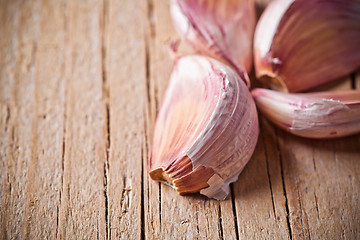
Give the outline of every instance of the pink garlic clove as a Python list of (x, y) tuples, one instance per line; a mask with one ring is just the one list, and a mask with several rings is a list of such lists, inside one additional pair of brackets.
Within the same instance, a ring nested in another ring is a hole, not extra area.
[(150, 175), (152, 179), (165, 182), (172, 186), (181, 194), (198, 192), (211, 198), (220, 199), (225, 199), (229, 192), (229, 184), (237, 180), (238, 176), (251, 157), (255, 147), (259, 131), (256, 107), (252, 97), (242, 78), (228, 66), (210, 58), (199, 56), (188, 56), (177, 59), (164, 100), (158, 115), (155, 128), (153, 145), (150, 163)]
[[(252, 43), (256, 18), (255, 20), (254, 0), (172, 0), (171, 11), (174, 23), (176, 28), (180, 34), (193, 48), (201, 53), (225, 62), (233, 67), (241, 74), (244, 70), (249, 74), (252, 64)], [(249, 79), (242, 79), (247, 81), (246, 84), (250, 86)]]
[(264, 115), (272, 122), (283, 129), (296, 135), (309, 138), (333, 138), (346, 136), (358, 133), (360, 132), (360, 89), (356, 90), (346, 90), (326, 92), (308, 93), (296, 93), (292, 94), (288, 93), (283, 93), (271, 90), (257, 88), (251, 91), (257, 106)]
[(303, 91), (336, 79), (352, 72), (360, 67), (360, 1), (355, 0), (274, 0), (266, 8), (257, 25), (254, 40), (254, 62), (257, 77), (273, 89), (289, 92), (296, 92)]

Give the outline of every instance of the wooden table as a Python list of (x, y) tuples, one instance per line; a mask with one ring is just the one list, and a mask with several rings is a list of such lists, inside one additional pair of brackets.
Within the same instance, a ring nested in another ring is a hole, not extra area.
[[(1, 239), (169, 239), (360, 239), (360, 135), (334, 140), (309, 140), (293, 136), (276, 128), (260, 115), (261, 134), (254, 155), (232, 188), (230, 199), (220, 202), (197, 195), (181, 197), (169, 187), (150, 180), (148, 176), (148, 163), (156, 114), (162, 101), (173, 63), (168, 53), (169, 44), (178, 38), (169, 19), (169, 0), (78, 0), (74, 1), (46, 0), (0, 0), (0, 173)], [(360, 76), (354, 74), (345, 81), (330, 84), (332, 88), (360, 88)]]

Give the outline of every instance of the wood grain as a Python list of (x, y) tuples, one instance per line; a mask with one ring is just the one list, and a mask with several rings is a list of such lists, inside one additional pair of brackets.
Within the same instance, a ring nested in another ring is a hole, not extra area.
[[(27, 190), (26, 217), (27, 222), (25, 230), (26, 238), (50, 238), (55, 239), (57, 232), (57, 219), (59, 214), (60, 196), (63, 169), (62, 168), (63, 140), (65, 97), (65, 79), (64, 75), (65, 59), (65, 41), (63, 5), (61, 2), (55, 2), (39, 1), (35, 8), (39, 8), (39, 12), (32, 12), (38, 14), (37, 27), (38, 31), (37, 38), (35, 45), (34, 68), (34, 78), (35, 84), (33, 93), (29, 94), (33, 96), (34, 100), (34, 104), (32, 122), (32, 157), (28, 172), (29, 174), (28, 182), (30, 183)], [(47, 68), (47, 72), (42, 70)]]
[(147, 15), (146, 10), (146, 2), (138, 0), (139, 1), (108, 1), (105, 7), (105, 19), (108, 24), (106, 28), (107, 36), (105, 40), (106, 51), (105, 55), (106, 61), (106, 80), (108, 87), (109, 99), (108, 110), (110, 135), (109, 140), (110, 149), (108, 163), (108, 185), (107, 189), (108, 195), (108, 218), (109, 238), (116, 239), (140, 239), (142, 235), (142, 213), (143, 209), (142, 202), (143, 197), (142, 188), (142, 165), (146, 160), (144, 154), (144, 134), (146, 91), (146, 66), (145, 31)]
[[(2, 214), (1, 235), (5, 238), (10, 238), (14, 236), (25, 238), (28, 232), (29, 204), (29, 190), (32, 188), (30, 183), (33, 178), (32, 170), (32, 163), (35, 159), (35, 152), (34, 133), (36, 120), (34, 118), (35, 101), (34, 97), (35, 85), (35, 69), (36, 47), (39, 31), (39, 20), (36, 5), (29, 2), (23, 3), (17, 2), (3, 2), (5, 10), (5, 22), (9, 24), (8, 34), (11, 36), (7, 45), (6, 41), (3, 43), (2, 48), (9, 51), (6, 55), (9, 66), (5, 68), (5, 72), (2, 76), (2, 84), (8, 93), (4, 93), (5, 100), (9, 101), (7, 107), (8, 124), (7, 145), (5, 151), (7, 154), (3, 165), (5, 169), (2, 190), (2, 205), (1, 210)], [(12, 95), (6, 98), (8, 94)]]
[(275, 239), (286, 239), (290, 237), (287, 221), (286, 197), (282, 180), (281, 163), (276, 146), (276, 139), (274, 136), (274, 128), (261, 116), (260, 121), (261, 132), (259, 139), (254, 155), (233, 187), (234, 191), (239, 233), (240, 238), (261, 239), (271, 235)]
[[(207, 199), (199, 195), (179, 196), (172, 188), (151, 180), (148, 175), (154, 124), (166, 90), (173, 64), (168, 45), (180, 38), (175, 31), (170, 17), (168, 0), (142, 0), (124, 1), (108, 0), (62, 1), (50, 0), (0, 0), (0, 159), (0, 239), (232, 239), (358, 239), (360, 235), (360, 135), (334, 140), (311, 140), (293, 136), (275, 127), (260, 114), (259, 118), (261, 131), (255, 153), (236, 183), (232, 185), (229, 198), (221, 202)], [(360, 88), (360, 73), (355, 73), (342, 79), (318, 88), (318, 90)], [(259, 0), (256, 5), (260, 13), (269, 0)], [(180, 43), (180, 53), (192, 53), (185, 43)]]
[(104, 170), (106, 151), (106, 110), (105, 99), (103, 94), (101, 42), (100, 17), (102, 8), (100, 1), (91, 0), (87, 1), (66, 1), (64, 12), (67, 19), (65, 23), (66, 30), (65, 73), (66, 95), (66, 103), (64, 143), (63, 176), (59, 222), (59, 238), (82, 238), (89, 239), (106, 238), (104, 182)]

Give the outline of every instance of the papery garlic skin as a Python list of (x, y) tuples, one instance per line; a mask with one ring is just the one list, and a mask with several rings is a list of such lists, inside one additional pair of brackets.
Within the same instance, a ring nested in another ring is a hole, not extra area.
[(360, 90), (346, 90), (325, 92), (296, 94), (284, 93), (271, 90), (257, 88), (251, 91), (257, 106), (264, 115), (271, 121), (278, 126), (296, 135), (309, 138), (336, 138), (355, 134), (360, 132)]
[(256, 27), (254, 39), (254, 60), (256, 75), (261, 80), (269, 87), (286, 92), (296, 92), (303, 91), (336, 79), (352, 72), (360, 67), (360, 0), (274, 0), (266, 8)]
[(198, 192), (209, 197), (221, 200), (225, 199), (229, 192), (229, 184), (237, 180), (238, 176), (251, 157), (256, 145), (259, 131), (257, 114), (255, 104), (247, 87), (242, 78), (231, 68), (220, 62), (210, 58), (199, 56), (188, 56), (177, 59), (163, 103), (156, 122), (153, 145), (150, 163), (150, 176), (155, 180), (164, 181), (171, 185), (181, 194)]
[[(175, 27), (181, 36), (194, 48), (201, 53), (226, 62), (235, 68), (239, 73), (245, 71), (249, 73), (252, 66), (252, 44), (256, 18), (253, 0), (172, 0), (171, 12)], [(250, 85), (249, 81), (246, 85)]]

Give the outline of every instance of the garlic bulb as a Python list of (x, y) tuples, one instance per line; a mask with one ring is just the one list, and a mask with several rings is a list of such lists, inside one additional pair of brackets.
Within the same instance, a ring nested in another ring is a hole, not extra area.
[(197, 56), (186, 56), (176, 60), (164, 101), (158, 115), (155, 128), (153, 145), (150, 163), (150, 175), (152, 179), (165, 182), (172, 186), (181, 194), (198, 192), (211, 198), (220, 199), (225, 199), (229, 192), (229, 184), (237, 180), (239, 174), (249, 160), (254, 150), (257, 140), (259, 130), (256, 106), (244, 81), (247, 77), (245, 72), (241, 77), (229, 67), (222, 63), (207, 57)]
[(360, 89), (356, 90), (346, 90), (327, 92), (308, 93), (298, 94), (283, 93), (271, 90), (263, 89), (253, 89), (252, 93), (258, 108), (266, 117), (278, 126), (296, 135), (311, 138), (332, 138), (345, 136), (358, 133), (360, 132)]
[(273, 0), (261, 16), (256, 28), (254, 40), (254, 57), (256, 76), (273, 89), (291, 92), (303, 91), (348, 74), (360, 67), (360, 0)]
[(172, 0), (171, 12), (175, 26), (178, 31), (190, 45), (198, 51), (204, 54), (226, 62), (236, 69), (240, 74), (245, 67), (246, 72), (250, 72), (252, 64), (252, 43), (255, 24), (254, 0)]

